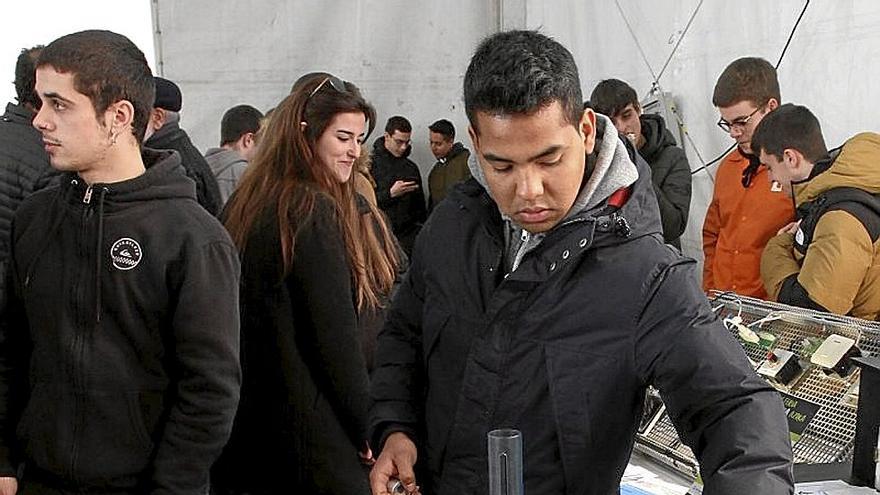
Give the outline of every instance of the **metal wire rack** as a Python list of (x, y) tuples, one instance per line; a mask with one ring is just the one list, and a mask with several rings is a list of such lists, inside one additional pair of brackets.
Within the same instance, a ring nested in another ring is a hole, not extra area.
[[(787, 385), (770, 381), (778, 390), (819, 405), (820, 409), (793, 446), (794, 462), (800, 464), (843, 462), (852, 459), (857, 409), (859, 370), (843, 377), (827, 373), (818, 367), (802, 361), (806, 365), (804, 371)], [(721, 320), (739, 315), (742, 324), (754, 330), (773, 334), (776, 339), (771, 347), (790, 351), (802, 357), (810, 351), (806, 347), (810, 340), (824, 339), (833, 334), (853, 339), (864, 355), (880, 355), (880, 323), (808, 310), (736, 295), (731, 293), (715, 293), (711, 304)], [(681, 442), (675, 429), (664, 408), (659, 408), (647, 422), (648, 427), (636, 437), (636, 449), (663, 462), (684, 474), (692, 476), (698, 474), (698, 463), (691, 450)], [(767, 356), (767, 347), (740, 340), (745, 352), (757, 369)], [(730, 332), (737, 338), (738, 331), (731, 327)]]

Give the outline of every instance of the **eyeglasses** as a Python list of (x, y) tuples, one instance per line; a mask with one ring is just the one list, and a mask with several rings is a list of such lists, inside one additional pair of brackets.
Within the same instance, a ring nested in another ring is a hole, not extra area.
[(340, 93), (347, 93), (344, 82), (336, 76), (329, 75), (308, 95), (307, 101), (313, 97), (317, 92), (329, 82), (333, 89)]
[(740, 131), (742, 131), (756, 113), (763, 108), (766, 104), (759, 106), (747, 116), (735, 119), (733, 122), (727, 122), (722, 118), (716, 123), (719, 128), (728, 133), (734, 128)]

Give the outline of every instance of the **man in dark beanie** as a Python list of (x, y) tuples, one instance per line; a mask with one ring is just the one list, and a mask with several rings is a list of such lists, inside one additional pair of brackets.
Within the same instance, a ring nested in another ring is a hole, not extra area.
[(221, 195), (217, 181), (204, 157), (194, 145), (187, 134), (179, 125), (182, 96), (180, 89), (174, 82), (160, 77), (154, 77), (156, 88), (156, 98), (147, 125), (144, 144), (146, 148), (174, 150), (180, 153), (183, 166), (188, 177), (196, 183), (197, 200), (207, 211), (216, 216), (219, 212), (222, 205)]

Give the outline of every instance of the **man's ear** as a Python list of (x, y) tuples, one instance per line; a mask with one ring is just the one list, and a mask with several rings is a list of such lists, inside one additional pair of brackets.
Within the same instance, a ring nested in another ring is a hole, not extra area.
[(470, 138), (475, 151), (479, 155), (480, 153), (480, 148), (479, 137), (477, 133), (473, 127), (470, 124), (468, 127), (468, 134)]
[(806, 164), (802, 153), (793, 148), (787, 148), (783, 150), (783, 162), (793, 176), (799, 176)]
[(248, 149), (254, 146), (256, 142), (254, 133), (246, 132), (240, 137), (239, 142), (239, 147), (242, 149)]
[(134, 109), (131, 102), (123, 99), (116, 102), (110, 105), (105, 112), (104, 117), (104, 123), (109, 129), (111, 140), (115, 143), (117, 138), (121, 135), (130, 133), (133, 125), (134, 113)]
[(767, 103), (768, 108), (770, 111), (774, 110), (779, 107), (779, 103), (776, 98), (770, 98)]
[(148, 121), (148, 126), (154, 131), (158, 131), (165, 124), (166, 118), (166, 113), (164, 109), (160, 108), (153, 108), (151, 111), (149, 120)]
[(596, 113), (591, 109), (589, 108), (584, 110), (579, 124), (578, 129), (584, 139), (585, 153), (589, 155), (593, 152), (595, 146), (596, 136)]

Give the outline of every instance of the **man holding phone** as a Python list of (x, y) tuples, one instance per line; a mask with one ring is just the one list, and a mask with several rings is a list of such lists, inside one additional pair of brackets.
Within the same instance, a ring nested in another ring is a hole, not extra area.
[(372, 161), (372, 173), (376, 183), (376, 194), (379, 207), (383, 210), (390, 220), (393, 232), (408, 255), (411, 253), (415, 238), (427, 216), (427, 212), (423, 193), (421, 176), (417, 165), (407, 158), (411, 151), (411, 124), (404, 116), (393, 116), (387, 121), (384, 136), (376, 139), (371, 157)]

